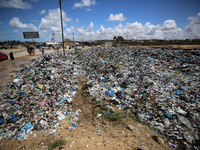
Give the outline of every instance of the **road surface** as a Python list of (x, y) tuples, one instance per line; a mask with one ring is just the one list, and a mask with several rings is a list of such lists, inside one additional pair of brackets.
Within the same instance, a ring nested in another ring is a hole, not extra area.
[[(38, 57), (42, 55), (42, 54), (39, 49), (36, 49), (35, 51), (35, 55), (31, 55), (31, 57), (29, 53), (28, 53), (26, 48), (22, 49), (14, 49), (4, 50), (0, 50), (4, 53), (7, 54), (9, 58), (8, 60), (3, 60), (5, 61), (0, 62), (0, 79), (4, 79), (7, 75), (8, 70), (11, 68), (15, 68), (19, 66), (19, 65)], [(58, 50), (49, 50), (45, 49), (45, 53), (54, 53), (60, 51), (62, 51), (62, 49)], [(10, 60), (9, 54), (11, 53), (9, 52), (13, 52), (14, 58), (15, 58), (14, 60)]]

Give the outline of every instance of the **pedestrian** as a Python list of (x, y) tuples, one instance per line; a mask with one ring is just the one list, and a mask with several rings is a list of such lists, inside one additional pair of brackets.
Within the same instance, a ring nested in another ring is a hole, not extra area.
[(10, 59), (13, 60), (14, 60), (13, 52), (10, 52)]
[(27, 47), (27, 50), (30, 55), (31, 55), (31, 47)]
[(44, 53), (44, 49), (43, 47), (41, 51), (42, 53), (43, 55)]
[(35, 48), (32, 48), (31, 52), (34, 56), (35, 52)]

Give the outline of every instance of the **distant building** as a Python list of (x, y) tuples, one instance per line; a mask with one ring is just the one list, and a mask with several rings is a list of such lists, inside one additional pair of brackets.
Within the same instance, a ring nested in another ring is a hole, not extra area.
[(106, 42), (103, 44), (100, 45), (103, 47), (108, 48), (112, 47), (112, 42)]
[(73, 41), (72, 41), (69, 39), (65, 39), (64, 42), (65, 45), (72, 46), (73, 45)]
[(13, 49), (17, 49), (26, 48), (24, 46), (20, 45), (13, 45)]

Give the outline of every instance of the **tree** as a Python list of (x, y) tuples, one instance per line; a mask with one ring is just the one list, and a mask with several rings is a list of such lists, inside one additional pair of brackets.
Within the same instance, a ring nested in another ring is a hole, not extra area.
[(117, 42), (121, 41), (124, 41), (124, 38), (121, 36), (117, 36), (119, 37), (114, 36), (113, 39), (115, 41), (119, 41)]
[(117, 41), (121, 41), (119, 42), (124, 41), (124, 38), (122, 36), (118, 36)]
[(117, 41), (117, 37), (115, 35), (113, 38), (114, 41)]

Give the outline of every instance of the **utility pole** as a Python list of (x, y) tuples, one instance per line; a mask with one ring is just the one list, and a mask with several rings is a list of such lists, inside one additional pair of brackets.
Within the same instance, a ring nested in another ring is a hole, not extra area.
[(63, 27), (62, 14), (62, 10), (61, 3), (64, 1), (62, 0), (63, 1), (59, 0), (60, 7), (60, 11), (61, 25), (62, 35), (63, 49), (63, 53), (65, 56), (64, 44), (64, 40)]
[(73, 43), (74, 49), (75, 51), (74, 39), (74, 32), (73, 34)]

